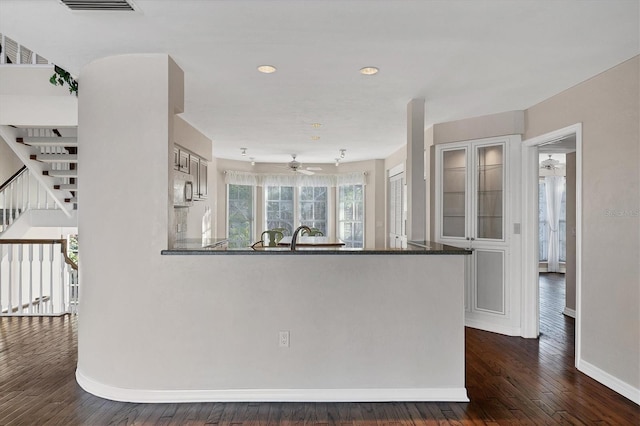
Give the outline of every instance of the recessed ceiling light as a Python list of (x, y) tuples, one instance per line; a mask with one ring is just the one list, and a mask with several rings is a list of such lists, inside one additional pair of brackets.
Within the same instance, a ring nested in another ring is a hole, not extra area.
[(364, 75), (373, 75), (378, 73), (379, 71), (380, 70), (376, 67), (364, 67), (360, 69), (360, 73)]
[(322, 126), (322, 124), (320, 123), (313, 123), (310, 125), (314, 128), (318, 128)]
[(276, 71), (276, 67), (275, 67), (271, 65), (262, 65), (257, 67), (258, 71), (269, 74), (269, 73), (273, 73)]
[(320, 139), (320, 136), (311, 136), (311, 140), (312, 140), (316, 141)]

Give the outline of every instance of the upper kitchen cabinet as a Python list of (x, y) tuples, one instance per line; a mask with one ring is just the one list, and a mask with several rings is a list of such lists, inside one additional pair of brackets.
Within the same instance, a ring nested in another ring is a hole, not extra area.
[(206, 199), (208, 195), (208, 162), (204, 159), (191, 154), (189, 164), (190, 164), (189, 173), (193, 176), (194, 182), (194, 199)]
[(203, 199), (208, 197), (208, 163), (202, 159), (199, 163), (198, 184), (197, 193), (199, 198)]
[(436, 156), (435, 203), (435, 236), (437, 242), (474, 250), (467, 263), (467, 284), (465, 300), (467, 326), (512, 335), (519, 335), (519, 270), (520, 219), (519, 178), (520, 136), (507, 136), (498, 138), (439, 144), (435, 148)]
[[(189, 173), (189, 153), (181, 149), (178, 149), (178, 169), (180, 172)], [(175, 151), (175, 147), (174, 150)], [(175, 152), (174, 153), (175, 156)]]
[[(174, 153), (174, 157), (178, 159), (178, 166), (176, 169), (188, 174), (193, 184), (193, 190), (194, 200), (203, 200), (207, 198), (209, 194), (208, 177), (208, 168), (209, 162), (213, 160), (212, 145), (212, 141), (186, 121), (181, 117), (176, 115), (174, 118), (173, 135), (175, 148)], [(178, 151), (176, 155), (175, 150)]]

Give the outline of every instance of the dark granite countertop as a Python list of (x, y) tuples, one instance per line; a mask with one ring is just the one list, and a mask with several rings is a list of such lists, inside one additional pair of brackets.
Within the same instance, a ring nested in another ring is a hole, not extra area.
[(216, 245), (210, 245), (203, 248), (200, 240), (188, 240), (177, 245), (172, 249), (162, 250), (161, 255), (463, 255), (470, 254), (472, 251), (451, 246), (425, 241), (409, 243), (407, 248), (357, 248), (326, 246), (298, 246), (294, 252), (288, 247), (263, 247), (252, 249), (251, 247), (231, 248), (226, 244), (226, 240), (222, 240)]

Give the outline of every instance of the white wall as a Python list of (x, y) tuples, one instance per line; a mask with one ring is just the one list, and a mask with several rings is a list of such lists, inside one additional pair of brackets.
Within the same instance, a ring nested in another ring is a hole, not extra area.
[(24, 66), (12, 65), (0, 67), (0, 117), (0, 125), (10, 125), (30, 127), (68, 127), (77, 125), (78, 100), (74, 95), (69, 93), (67, 86), (55, 86), (49, 83), (50, 76), (54, 73), (53, 66)]
[(581, 303), (577, 306), (581, 320), (581, 333), (578, 366), (601, 381), (618, 382), (618, 391), (626, 386), (628, 397), (635, 394), (635, 401), (640, 403), (640, 262), (640, 134), (639, 80), (640, 70), (640, 57), (635, 57), (615, 67), (526, 110), (526, 137), (530, 138), (578, 123), (582, 123), (582, 211), (576, 213), (582, 217), (582, 271)]

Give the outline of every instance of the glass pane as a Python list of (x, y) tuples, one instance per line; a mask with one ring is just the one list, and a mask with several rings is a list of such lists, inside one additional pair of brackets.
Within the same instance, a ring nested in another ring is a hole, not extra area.
[(302, 187), (300, 193), (301, 200), (305, 201), (309, 200), (313, 200), (313, 187)]
[(245, 247), (251, 244), (253, 237), (252, 233), (253, 225), (253, 187), (244, 185), (228, 185), (228, 210), (229, 247)]
[[(344, 185), (339, 187), (338, 193), (339, 197), (338, 202), (338, 222), (337, 226), (338, 234), (338, 238), (344, 242), (346, 247), (363, 247), (364, 243), (364, 214), (363, 185)], [(326, 203), (324, 205), (326, 210)]]
[(477, 220), (477, 238), (482, 239), (503, 239), (503, 233), (503, 145), (488, 146), (478, 147), (476, 152), (477, 158), (477, 211), (478, 215)]
[(442, 176), (443, 181), (442, 184), (443, 191), (442, 196), (442, 235), (446, 237), (465, 237), (465, 220), (466, 198), (466, 150), (464, 149), (442, 151), (442, 163), (443, 167)]
[(292, 187), (280, 187), (281, 195), (281, 199), (284, 200), (293, 200), (293, 196), (294, 188)]

